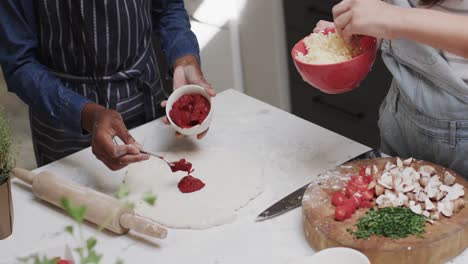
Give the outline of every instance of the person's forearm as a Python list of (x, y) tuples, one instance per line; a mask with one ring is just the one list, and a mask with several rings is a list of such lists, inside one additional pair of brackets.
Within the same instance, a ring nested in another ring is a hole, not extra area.
[(185, 9), (183, 0), (169, 0), (167, 1), (162, 1), (153, 10), (153, 16), (155, 23), (155, 31), (159, 33), (161, 41), (162, 48), (167, 58), (169, 65), (174, 66), (177, 59), (187, 55), (194, 55), (200, 63), (199, 48), (197, 38), (191, 30), (191, 27), (188, 14)]
[(394, 20), (392, 27), (392, 38), (406, 38), (429, 45), (436, 48), (450, 52), (463, 57), (468, 58), (468, 17), (431, 10), (412, 8), (401, 8), (400, 12), (401, 16)]
[(98, 104), (90, 102), (86, 104), (83, 108), (81, 112), (81, 125), (84, 130), (90, 133), (91, 133), (94, 127), (95, 119), (97, 113), (101, 110), (106, 109), (106, 108)]

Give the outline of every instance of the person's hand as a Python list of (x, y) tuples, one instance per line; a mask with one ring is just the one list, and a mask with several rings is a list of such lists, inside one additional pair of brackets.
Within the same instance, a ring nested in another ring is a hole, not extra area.
[(328, 28), (334, 28), (335, 26), (333, 22), (326, 21), (324, 20), (320, 20), (317, 24), (313, 31), (313, 33), (318, 33), (323, 31)]
[(332, 12), (333, 12), (334, 22), (337, 31), (347, 42), (351, 41), (353, 35), (363, 35), (372, 36), (378, 38), (392, 38), (392, 26), (395, 20), (398, 19), (398, 7), (391, 5), (379, 0), (343, 0), (342, 2), (333, 7)]
[[(213, 97), (216, 96), (216, 92), (206, 80), (205, 80), (199, 64), (195, 56), (193, 55), (186, 55), (176, 60), (173, 67), (174, 71), (173, 80), (173, 90), (185, 85), (191, 84), (198, 85), (204, 88), (209, 95)], [(202, 138), (207, 134), (208, 130), (207, 130), (197, 136), (198, 140)], [(163, 101), (160, 105), (165, 108), (167, 102)], [(167, 117), (163, 118), (164, 123), (169, 124)], [(183, 137), (178, 133), (176, 133), (178, 137)]]
[[(129, 133), (120, 115), (117, 111), (111, 110), (94, 103), (87, 103), (82, 111), (82, 127), (92, 134), (92, 151), (96, 158), (103, 162), (108, 168), (114, 171), (121, 169), (130, 164), (136, 162), (146, 160), (150, 157), (146, 154), (140, 153), (140, 146)], [(115, 135), (123, 141), (124, 145), (115, 145), (114, 140)]]

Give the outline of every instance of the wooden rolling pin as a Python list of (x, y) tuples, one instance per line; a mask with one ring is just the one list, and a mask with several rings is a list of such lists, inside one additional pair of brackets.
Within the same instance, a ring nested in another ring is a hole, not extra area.
[(106, 229), (117, 234), (125, 234), (131, 230), (146, 235), (162, 239), (167, 236), (167, 230), (156, 223), (150, 220), (137, 216), (132, 208), (124, 206), (122, 202), (113, 197), (96, 191), (78, 184), (66, 179), (58, 177), (49, 172), (43, 172), (36, 174), (24, 169), (17, 168), (13, 170), (13, 175), (32, 186), (32, 191), (36, 197), (63, 209), (61, 205), (61, 200), (66, 197), (78, 205), (87, 207), (85, 219)]

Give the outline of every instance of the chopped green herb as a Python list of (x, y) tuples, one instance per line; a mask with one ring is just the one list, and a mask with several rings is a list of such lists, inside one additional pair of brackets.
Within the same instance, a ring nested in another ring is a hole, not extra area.
[(143, 195), (143, 200), (148, 204), (152, 206), (154, 205), (156, 201), (156, 197), (153, 193), (149, 192), (148, 192)]
[(70, 217), (74, 219), (77, 223), (82, 223), (84, 220), (85, 215), (86, 211), (86, 207), (84, 206), (80, 206), (73, 204), (73, 203), (70, 199), (66, 198), (64, 198), (61, 200), (61, 204), (62, 206)]
[(70, 234), (73, 234), (74, 229), (73, 226), (66, 226), (65, 229), (66, 232)]
[(424, 230), (425, 222), (425, 217), (414, 213), (409, 208), (393, 207), (388, 207), (378, 210), (370, 209), (366, 214), (356, 222), (357, 230), (347, 229), (348, 232), (352, 234), (358, 239), (366, 239), (373, 235), (395, 239), (404, 238), (413, 235), (423, 238), (422, 234), (426, 231)]
[(118, 190), (115, 194), (115, 197), (120, 200), (121, 199), (125, 198), (126, 197), (130, 194), (130, 190), (127, 185), (123, 184), (121, 185), (120, 185)]

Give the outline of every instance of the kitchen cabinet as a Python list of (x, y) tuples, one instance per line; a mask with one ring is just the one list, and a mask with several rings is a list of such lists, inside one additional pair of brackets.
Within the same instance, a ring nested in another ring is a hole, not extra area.
[[(294, 66), (292, 59), (289, 60), (288, 68), (289, 72), (291, 107), (292, 113), (314, 123), (366, 145), (378, 148), (380, 139), (377, 124), (379, 107), (389, 89), (391, 81), (391, 75), (383, 63), (379, 52), (371, 72), (356, 90), (344, 94), (334, 95), (325, 94), (304, 82)], [(317, 22), (321, 20), (333, 21), (331, 10), (333, 6), (340, 1), (336, 0), (317, 0), (300, 1), (283, 0), (288, 55), (296, 42), (311, 33)]]

